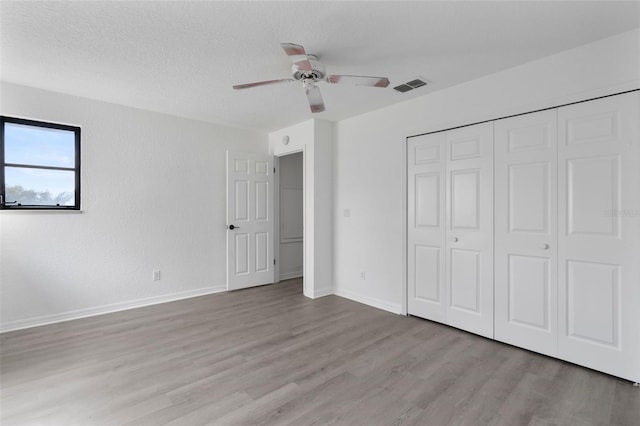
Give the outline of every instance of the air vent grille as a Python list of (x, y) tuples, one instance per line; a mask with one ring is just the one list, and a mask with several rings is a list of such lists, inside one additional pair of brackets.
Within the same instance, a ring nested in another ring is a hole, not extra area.
[(428, 85), (427, 84), (427, 82), (422, 79), (418, 78), (412, 80), (397, 86), (393, 89), (399, 92), (404, 93), (417, 88)]
[(395, 90), (402, 93), (412, 90), (414, 88), (406, 84), (402, 84), (393, 88)]
[(415, 89), (416, 88), (423, 86), (427, 84), (425, 81), (419, 79), (415, 79), (405, 84)]

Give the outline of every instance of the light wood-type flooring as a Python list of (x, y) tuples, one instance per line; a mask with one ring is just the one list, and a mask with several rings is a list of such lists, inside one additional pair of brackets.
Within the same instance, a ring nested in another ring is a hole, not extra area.
[(640, 388), (619, 379), (421, 319), (396, 315), (335, 296), (311, 300), (302, 296), (300, 279), (280, 284), (201, 297), (3, 334), (1, 338), (1, 425), (222, 425), (503, 425), (640, 425)]

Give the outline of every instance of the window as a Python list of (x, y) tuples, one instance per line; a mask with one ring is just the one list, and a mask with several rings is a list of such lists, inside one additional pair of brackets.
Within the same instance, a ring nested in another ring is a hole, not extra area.
[(0, 145), (0, 209), (37, 209), (80, 210), (80, 128), (71, 126), (1, 116), (0, 121), (1, 140)]

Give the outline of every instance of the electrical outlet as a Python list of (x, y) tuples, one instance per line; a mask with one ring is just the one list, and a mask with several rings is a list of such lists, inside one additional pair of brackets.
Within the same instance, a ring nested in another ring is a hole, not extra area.
[(153, 281), (159, 281), (161, 278), (161, 274), (160, 270), (154, 270), (152, 274), (152, 277)]
[(366, 274), (363, 270), (360, 275), (360, 279), (363, 280), (367, 279), (366, 278)]

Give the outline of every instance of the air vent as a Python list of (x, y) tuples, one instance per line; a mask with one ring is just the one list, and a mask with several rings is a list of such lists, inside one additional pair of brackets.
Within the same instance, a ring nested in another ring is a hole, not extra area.
[(393, 88), (395, 90), (402, 93), (412, 90), (414, 88), (406, 84), (402, 84)]
[(393, 89), (399, 92), (404, 93), (417, 88), (427, 85), (427, 83), (424, 79), (417, 78), (410, 81), (395, 87)]
[(427, 84), (425, 81), (419, 79), (415, 79), (405, 84), (415, 89), (416, 88), (423, 86)]

